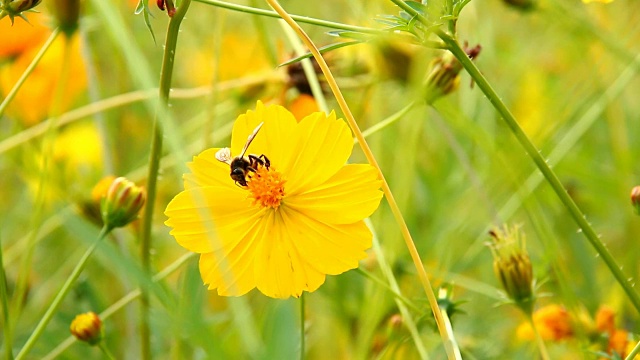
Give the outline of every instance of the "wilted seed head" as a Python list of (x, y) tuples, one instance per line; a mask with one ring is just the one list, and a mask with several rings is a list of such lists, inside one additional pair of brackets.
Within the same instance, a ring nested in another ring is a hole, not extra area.
[(494, 258), (494, 271), (509, 298), (527, 314), (531, 314), (535, 301), (533, 271), (530, 260), (525, 248), (525, 239), (518, 226), (510, 228), (506, 226), (501, 229), (496, 227), (489, 232), (492, 238), (490, 245)]
[(80, 314), (75, 317), (70, 326), (71, 334), (77, 339), (88, 343), (91, 345), (96, 345), (102, 340), (103, 334), (103, 330), (102, 323), (98, 315), (93, 312), (88, 312), (86, 313)]
[(11, 19), (12, 23), (15, 16), (19, 16), (24, 17), (21, 13), (30, 10), (41, 3), (41, 0), (9, 0), (4, 2), (0, 1), (0, 20), (2, 17), (2, 15), (7, 15)]
[(632, 204), (635, 210), (636, 214), (640, 215), (640, 186), (635, 186), (632, 190), (630, 195), (631, 201)]
[(105, 196), (102, 200), (101, 207), (102, 218), (105, 225), (111, 228), (122, 227), (128, 224), (137, 218), (139, 211), (145, 203), (146, 196), (143, 188), (136, 185), (132, 182), (123, 177), (119, 177), (112, 182)]
[[(451, 93), (457, 89), (460, 81), (460, 73), (463, 67), (452, 53), (448, 52), (443, 55), (435, 59), (431, 62), (429, 72), (425, 84), (425, 99), (428, 104), (432, 104), (437, 99)], [(481, 48), (479, 44), (471, 48), (466, 47), (465, 51), (472, 60), (479, 55)]]

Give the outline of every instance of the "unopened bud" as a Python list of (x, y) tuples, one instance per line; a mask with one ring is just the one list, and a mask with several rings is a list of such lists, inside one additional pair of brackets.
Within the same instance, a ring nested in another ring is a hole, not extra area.
[(36, 6), (41, 3), (41, 0), (8, 0), (4, 2), (0, 1), (0, 19), (4, 16), (9, 16), (12, 23), (15, 16), (25, 17), (21, 13), (32, 9)]
[(532, 266), (528, 255), (525, 248), (525, 240), (518, 227), (509, 228), (506, 226), (502, 229), (495, 228), (489, 232), (492, 238), (490, 245), (494, 258), (494, 271), (507, 295), (511, 300), (527, 314), (531, 314), (535, 300), (533, 272)]
[(139, 212), (146, 200), (146, 196), (143, 188), (136, 185), (132, 182), (123, 177), (119, 177), (112, 182), (105, 196), (102, 200), (101, 207), (102, 218), (105, 225), (111, 228), (122, 227), (128, 224), (137, 218)]
[(102, 340), (103, 334), (102, 322), (98, 316), (98, 315), (93, 312), (88, 312), (86, 313), (77, 315), (72, 322), (70, 326), (71, 334), (78, 340), (86, 342), (91, 345), (96, 345)]
[(640, 186), (636, 186), (632, 189), (630, 197), (631, 198), (631, 202), (635, 210), (636, 214), (640, 215)]
[(74, 33), (78, 26), (78, 22), (80, 13), (80, 0), (49, 0), (50, 7), (55, 17), (57, 24), (63, 32), (69, 36)]
[[(460, 73), (463, 67), (457, 59), (449, 51), (443, 55), (435, 59), (431, 62), (429, 72), (425, 84), (425, 99), (428, 104), (432, 104), (437, 99), (453, 92), (458, 88), (460, 80)], [(467, 55), (471, 60), (479, 55), (481, 48), (479, 44), (474, 47), (464, 49)]]
[(503, 0), (503, 2), (512, 7), (521, 10), (525, 10), (525, 11), (534, 9), (535, 8), (536, 2), (536, 0)]

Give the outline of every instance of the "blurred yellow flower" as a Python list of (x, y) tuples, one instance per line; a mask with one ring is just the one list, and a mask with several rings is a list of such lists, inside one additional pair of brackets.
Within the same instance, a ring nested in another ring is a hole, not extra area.
[[(559, 341), (571, 338), (573, 335), (573, 331), (570, 316), (566, 309), (556, 304), (552, 304), (541, 308), (534, 312), (533, 316), (533, 320), (542, 338), (545, 340)], [(532, 340), (536, 338), (529, 322), (525, 322), (520, 325), (517, 330), (517, 338), (525, 340)]]
[[(61, 81), (60, 77), (66, 42), (70, 41), (69, 73), (65, 83), (64, 95), (57, 111), (66, 111), (76, 98), (86, 88), (86, 73), (80, 52), (79, 36), (68, 38), (60, 35), (54, 42), (31, 74), (7, 109), (7, 115), (20, 119), (27, 126), (33, 125), (45, 119), (49, 114), (57, 84)], [(38, 52), (41, 47), (33, 47), (21, 54), (15, 61), (0, 69), (0, 94), (7, 94), (12, 88)]]
[(345, 164), (351, 154), (353, 142), (349, 127), (334, 114), (314, 113), (297, 122), (293, 115), (281, 106), (265, 106), (259, 101), (255, 110), (239, 116), (234, 124), (230, 152), (235, 156), (240, 155), (249, 135), (263, 122), (246, 154), (265, 155), (270, 161), (270, 167), (256, 165), (256, 172), (248, 171), (246, 187), (230, 178), (230, 166), (216, 159), (219, 149), (209, 149), (196, 156), (189, 166), (192, 172), (184, 175), (185, 190), (177, 195), (168, 205), (165, 213), (169, 218), (166, 223), (181, 246), (200, 254), (200, 271), (204, 282), (221, 295), (230, 296), (243, 295), (256, 287), (265, 295), (276, 298), (299, 297), (303, 291), (313, 292), (325, 281), (325, 275), (336, 275), (358, 266), (358, 261), (366, 257), (365, 250), (371, 246), (372, 235), (363, 220), (372, 214), (378, 206), (382, 196), (376, 170), (368, 164)]

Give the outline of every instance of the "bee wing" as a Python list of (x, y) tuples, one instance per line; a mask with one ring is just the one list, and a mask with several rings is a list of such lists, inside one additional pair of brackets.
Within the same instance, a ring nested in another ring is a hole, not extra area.
[(232, 160), (230, 148), (222, 148), (216, 152), (215, 157), (218, 161), (230, 164)]
[(254, 139), (264, 123), (265, 122), (261, 122), (254, 130), (249, 136), (246, 143), (245, 144), (241, 153), (239, 156), (242, 157), (244, 156), (247, 150), (251, 143)]

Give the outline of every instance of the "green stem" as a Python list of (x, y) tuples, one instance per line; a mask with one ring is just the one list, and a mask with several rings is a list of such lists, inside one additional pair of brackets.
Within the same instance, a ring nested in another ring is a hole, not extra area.
[(640, 342), (638, 342), (632, 350), (626, 357), (625, 360), (632, 360), (634, 359), (636, 355), (640, 354)]
[[(170, 90), (177, 42), (181, 23), (189, 7), (191, 0), (183, 0), (169, 23), (166, 37), (162, 67), (160, 77), (159, 95), (160, 103), (153, 122), (152, 131), (153, 137), (151, 146), (147, 182), (147, 200), (143, 220), (141, 239), (141, 262), (143, 270), (150, 275), (150, 262), (151, 232), (153, 217), (160, 160), (162, 156), (163, 129), (159, 120), (167, 113)], [(148, 289), (142, 285), (140, 324), (141, 346), (141, 359), (146, 360), (151, 358), (150, 345), (150, 331), (148, 322), (149, 302)]]
[(60, 28), (56, 28), (51, 34), (47, 40), (43, 45), (32, 61), (5, 98), (0, 105), (0, 118), (3, 116), (4, 112), (19, 90), (28, 77), (33, 71), (39, 62), (45, 54), (60, 33)]
[(305, 358), (305, 321), (306, 317), (305, 312), (305, 299), (306, 297), (304, 292), (303, 292), (300, 297), (300, 360), (304, 360)]
[(378, 278), (368, 271), (364, 270), (361, 266), (355, 270), (365, 277), (371, 280), (377, 284), (381, 286), (391, 293), (395, 298), (403, 303), (409, 307), (414, 311), (421, 314), (424, 310), (416, 305), (410, 300), (395, 290), (388, 284), (381, 279)]
[[(489, 83), (473, 62), (467, 55), (455, 38), (439, 29), (435, 29), (434, 33), (445, 43), (447, 47), (462, 65), (501, 116), (520, 144), (531, 158), (580, 228), (583, 233), (610, 270), (629, 298), (638, 312), (640, 312), (640, 296), (634, 290), (614, 258), (602, 242), (581, 211), (569, 195), (556, 175), (546, 161), (521, 128), (514, 117)], [(427, 19), (400, 0), (390, 0), (394, 3), (415, 17), (426, 26), (430, 25)]]
[(44, 331), (45, 328), (70, 290), (84, 268), (90, 256), (100, 243), (112, 229), (105, 226), (102, 229), (97, 239), (91, 247), (87, 249), (58, 293), (43, 316), (33, 332), (30, 336), (25, 344), (16, 357), (16, 360), (20, 360), (26, 357), (30, 351)]
[(8, 297), (5, 268), (3, 258), (3, 252), (1, 242), (0, 243), (0, 299), (2, 303), (2, 316), (3, 314), (2, 322), (4, 331), (5, 345), (5, 360), (12, 360), (13, 358), (12, 346), (13, 342), (12, 337), (12, 328), (10, 322), (9, 310), (8, 303)]
[[(121, 298), (98, 315), (103, 322), (132, 302), (140, 297), (141, 293), (140, 289), (136, 289)], [(198, 254), (194, 253), (187, 253), (176, 260), (154, 276), (151, 280), (155, 283), (159, 282), (175, 272), (184, 264)], [(70, 346), (78, 340), (73, 336), (68, 336), (65, 340), (48, 354), (41, 359), (46, 360), (51, 360), (56, 359)]]
[(520, 127), (516, 120), (486, 79), (454, 38), (436, 29), (436, 34), (448, 45), (449, 49), (467, 71), (501, 116), (520, 144), (531, 158), (580, 228), (582, 232), (608, 267), (631, 301), (638, 312), (640, 312), (640, 297), (634, 290), (614, 258), (602, 242), (584, 215), (564, 188), (558, 177), (550, 167), (539, 151)]
[(111, 353), (106, 346), (103, 340), (98, 345), (98, 346), (100, 349), (109, 360), (115, 360), (114, 356)]
[[(335, 29), (351, 31), (362, 33), (375, 34), (388, 34), (387, 31), (371, 28), (357, 26), (340, 23), (296, 15), (289, 15), (295, 20), (299, 22), (322, 26)], [(217, 0), (194, 0), (202, 3), (236, 11), (247, 13), (275, 18), (280, 18), (277, 12), (247, 6), (239, 5)]]
[(462, 360), (462, 356), (460, 351), (459, 346), (455, 338), (452, 325), (446, 309), (441, 307), (440, 310), (442, 314), (445, 324), (446, 331), (448, 335), (448, 340), (453, 351), (453, 358), (456, 360)]
[(532, 312), (527, 315), (530, 323), (532, 327), (540, 353), (542, 359), (545, 360), (549, 360), (550, 358), (545, 344), (539, 332), (534, 320), (533, 319)]

